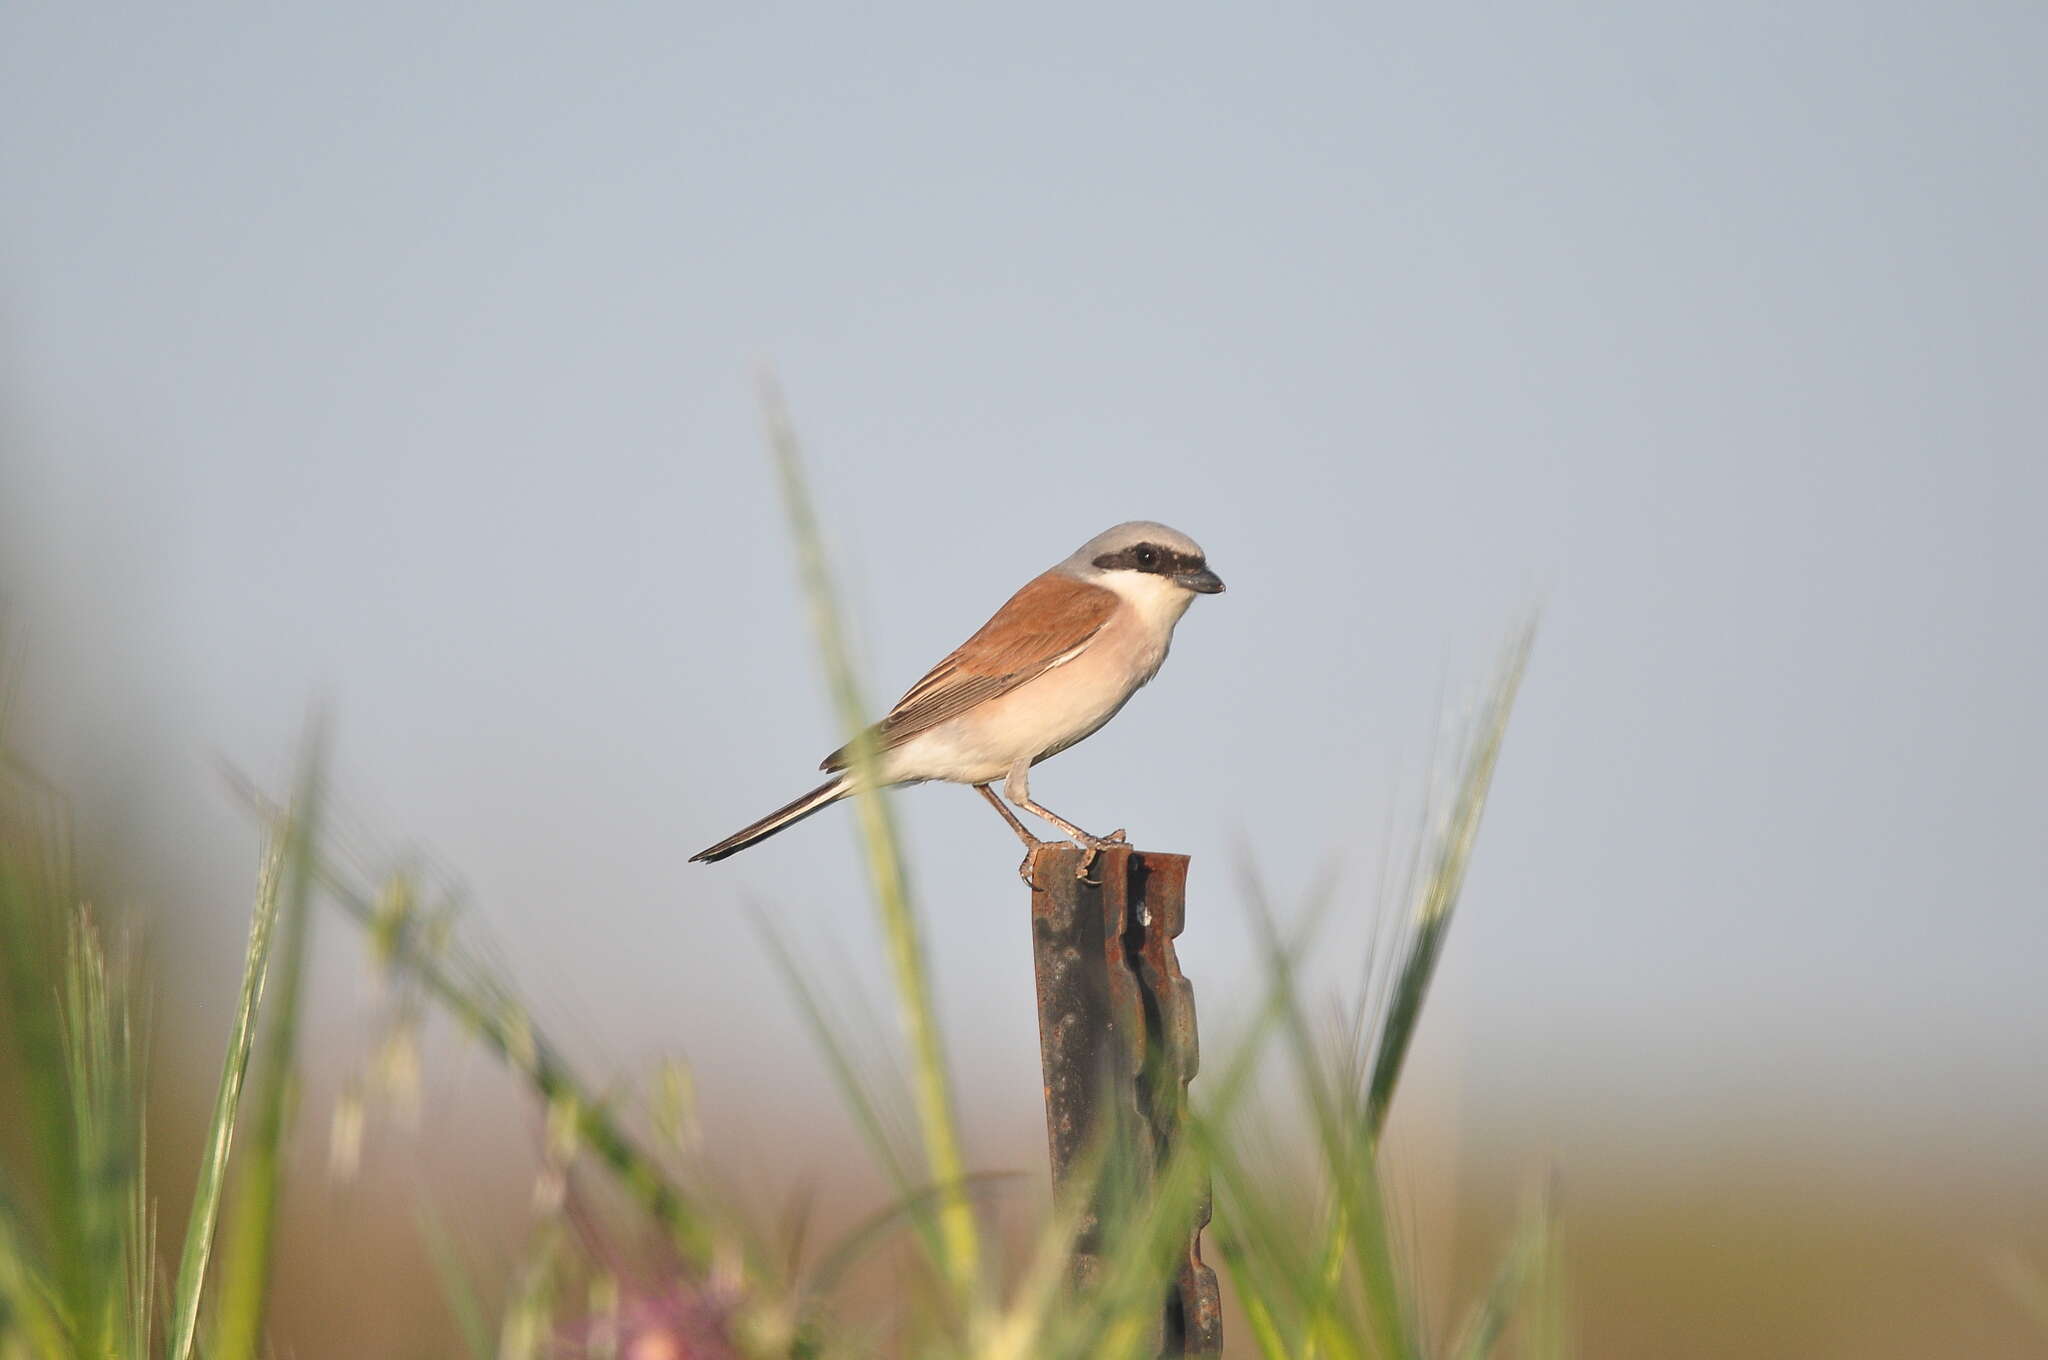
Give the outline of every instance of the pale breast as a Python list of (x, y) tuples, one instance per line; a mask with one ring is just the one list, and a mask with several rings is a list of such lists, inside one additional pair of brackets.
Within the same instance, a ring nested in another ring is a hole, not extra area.
[(1080, 655), (1023, 685), (929, 731), (891, 753), (890, 769), (895, 778), (984, 782), (1002, 777), (1020, 760), (1040, 760), (1090, 736), (1116, 714), (1135, 691), (1154, 676), (1165, 659), (1170, 632), (1149, 630), (1128, 611), (1107, 625)]

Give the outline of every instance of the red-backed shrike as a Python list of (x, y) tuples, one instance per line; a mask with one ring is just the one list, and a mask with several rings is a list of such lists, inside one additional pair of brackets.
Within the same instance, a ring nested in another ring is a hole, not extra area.
[[(1224, 590), (1195, 541), (1164, 525), (1137, 520), (1110, 528), (1016, 592), (983, 627), (915, 684), (871, 732), (876, 748), (874, 779), (880, 787), (936, 780), (973, 785), (1031, 850), (1041, 844), (989, 787), (1000, 778), (1009, 801), (1057, 827), (1084, 850), (1082, 873), (1101, 850), (1125, 837), (1122, 830), (1097, 838), (1030, 799), (1028, 769), (1096, 732), (1157, 672), (1166, 656), (1174, 629), (1195, 596)], [(692, 862), (721, 860), (858, 791), (851, 744), (826, 757), (820, 768), (837, 773), (816, 789), (692, 857)]]

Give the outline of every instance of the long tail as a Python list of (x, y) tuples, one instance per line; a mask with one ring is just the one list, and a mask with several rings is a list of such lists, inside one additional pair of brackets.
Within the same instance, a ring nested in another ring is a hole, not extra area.
[(850, 775), (840, 775), (745, 828), (691, 857), (691, 862), (713, 862), (723, 859), (772, 835), (851, 794), (855, 790)]

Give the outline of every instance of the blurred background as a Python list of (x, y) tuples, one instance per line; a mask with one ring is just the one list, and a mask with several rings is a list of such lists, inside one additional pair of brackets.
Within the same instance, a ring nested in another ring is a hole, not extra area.
[[(840, 1170), (851, 1133), (747, 917), (758, 905), (873, 995), (884, 986), (849, 817), (829, 814), (716, 867), (685, 857), (806, 788), (836, 741), (758, 428), (753, 375), (772, 364), (802, 432), (878, 710), (1036, 571), (1119, 519), (1161, 518), (1200, 539), (1231, 591), (1191, 610), (1164, 673), (1113, 725), (1033, 779), (1064, 815), (1196, 857), (1183, 955), (1209, 1036), (1227, 1034), (1255, 994), (1240, 868), (1290, 904), (1334, 858), (1343, 886), (1316, 965), (1333, 991), (1357, 974), (1387, 849), (1417, 814), (1433, 741), (1522, 608), (1540, 600), (1545, 622), (1396, 1134), (1428, 1292), (1467, 1293), (1529, 1184), (1558, 1186), (1577, 1335), (1587, 1356), (2040, 1354), (2041, 1336), (1997, 1282), (2004, 1254), (2048, 1255), (2048, 830), (2042, 814), (2048, 399), (2048, 14), (2035, 4), (1426, 8), (619, 6), (81, 6), (14, 0), (0, 18), (0, 604), (18, 679), (12, 741), (69, 793), (95, 900), (141, 922), (160, 975), (153, 1143), (186, 1181), (236, 983), (260, 840), (219, 767), (281, 790), (309, 708), (333, 712), (341, 828), (372, 855), (423, 857), (465, 885), (465, 920), (589, 1069), (626, 1078), (673, 1052), (693, 1063), (713, 1148), (769, 1204), (807, 1175), (857, 1209), (873, 1188)], [(429, 1035), (418, 1117), (377, 1114), (353, 1176), (330, 1169), (328, 1123), (375, 1053), (390, 1007), (350, 926), (322, 920), (276, 1332), (298, 1355), (437, 1354), (449, 1324), (415, 1227), (428, 1203), (485, 1259), (522, 1230), (541, 1128), (528, 1099), (457, 1035)], [(969, 792), (935, 786), (899, 794), (976, 1166), (1037, 1170), (1044, 1154), (1027, 924), (1010, 835)]]

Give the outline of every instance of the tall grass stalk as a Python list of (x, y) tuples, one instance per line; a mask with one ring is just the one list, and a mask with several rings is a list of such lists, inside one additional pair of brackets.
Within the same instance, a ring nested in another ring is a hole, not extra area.
[(5, 983), (5, 1013), (31, 1151), (34, 1201), (9, 1206), (25, 1220), (35, 1211), (54, 1313), (66, 1317), (86, 1314), (99, 1288), (81, 1220), (80, 1156), (61, 1008), (52, 1004), (53, 980), (64, 976), (70, 925), (80, 905), (66, 808), (59, 792), (8, 753), (0, 752), (0, 939), (0, 981)]
[(110, 959), (101, 928), (80, 895), (65, 805), (48, 784), (7, 755), (0, 744), (0, 954), (0, 1034), (11, 1035), (20, 1106), (29, 1139), (37, 1214), (0, 1173), (0, 1358), (29, 1360), (73, 1354), (122, 1357), (147, 1355), (153, 1330), (156, 1289), (155, 1220), (146, 1183), (141, 1077), (147, 1065), (146, 1018), (139, 1015), (125, 948)]
[(137, 1083), (143, 1065), (122, 970), (110, 967), (96, 922), (84, 909), (73, 916), (66, 974), (61, 998), (74, 1136), (78, 1144), (79, 1182), (73, 1187), (81, 1232), (79, 1244), (97, 1286), (88, 1307), (70, 1319), (81, 1354), (139, 1354), (147, 1348), (150, 1326), (148, 1309), (134, 1306), (153, 1276), (154, 1241), (148, 1240), (149, 1220)]
[(283, 881), (279, 912), (279, 972), (256, 1085), (257, 1107), (251, 1137), (241, 1161), (221, 1263), (219, 1298), (209, 1360), (255, 1360), (261, 1341), (282, 1192), (285, 1142), (295, 1083), (296, 1040), (308, 943), (312, 927), (313, 847), (318, 837), (320, 799), (324, 788), (327, 743), (325, 722), (315, 719), (302, 755), (293, 798), (282, 827)]
[(899, 1003), (899, 1016), (912, 1052), (912, 1082), (929, 1172), (942, 1197), (938, 1211), (943, 1252), (937, 1266), (963, 1304), (970, 1298), (980, 1274), (978, 1231), (965, 1187), (965, 1169), (950, 1088), (950, 1078), (917, 917), (893, 820), (876, 780), (878, 755), (844, 633), (821, 530), (802, 469), (800, 449), (779, 389), (771, 377), (763, 377), (760, 398), (769, 444), (799, 561), (799, 573), (838, 717), (854, 743), (852, 768), (862, 789), (855, 797), (864, 851)]
[(1456, 773), (1451, 782), (1449, 802), (1426, 847), (1427, 869), (1411, 887), (1413, 930), (1380, 1027), (1366, 1094), (1365, 1121), (1369, 1137), (1379, 1138), (1464, 883), (1508, 723), (1534, 641), (1534, 618), (1520, 625), (1503, 656), (1495, 680), (1469, 730), (1470, 746), (1455, 757)]
[(240, 987), (221, 1078), (204, 1141), (200, 1169), (173, 1294), (168, 1354), (172, 1360), (186, 1360), (193, 1352), (214, 1236), (269, 959), (271, 942), (287, 871), (289, 842), (285, 835), (271, 835), (259, 883)]
[[(284, 884), (302, 858), (285, 838), (268, 838), (222, 1075), (205, 1136), (176, 1279), (168, 1293), (159, 1288), (155, 1212), (145, 1180), (144, 1051), (127, 964), (110, 960), (96, 921), (80, 896), (71, 860), (68, 820), (46, 787), (10, 758), (0, 810), (0, 933), (11, 955), (0, 1006), (21, 1038), (15, 1054), (27, 1096), (46, 1211), (41, 1233), (11, 1204), (0, 1199), (0, 1355), (23, 1334), (36, 1340), (38, 1358), (63, 1354), (143, 1360), (161, 1335), (164, 1355), (183, 1360), (198, 1348), (202, 1317), (221, 1317), (207, 1308), (209, 1268)], [(35, 985), (37, 975), (58, 980), (54, 999)], [(65, 1337), (61, 1350), (46, 1345), (53, 1329)], [(60, 930), (65, 942), (61, 955), (51, 952)]]
[[(1518, 1301), (1538, 1285), (1545, 1286), (1539, 1299), (1546, 1302), (1556, 1294), (1555, 1282), (1547, 1278), (1554, 1269), (1556, 1225), (1551, 1197), (1546, 1190), (1525, 1209), (1519, 1229), (1488, 1289), (1472, 1310), (1451, 1353), (1458, 1360), (1483, 1360), (1493, 1352), (1514, 1319)], [(1560, 1329), (1546, 1323), (1558, 1310), (1544, 1307), (1529, 1324), (1521, 1353), (1529, 1360), (1542, 1360), (1563, 1355)]]

